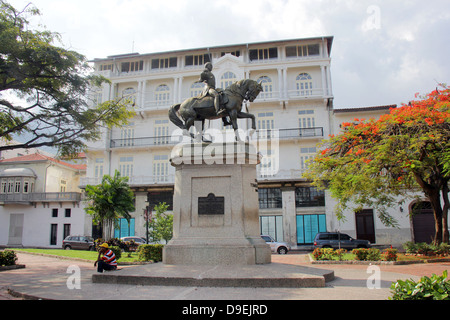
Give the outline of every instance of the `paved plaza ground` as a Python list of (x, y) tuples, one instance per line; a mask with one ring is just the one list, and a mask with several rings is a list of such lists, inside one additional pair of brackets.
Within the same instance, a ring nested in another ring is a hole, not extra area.
[[(326, 283), (325, 288), (237, 288), (233, 287), (225, 288), (196, 287), (158, 286), (124, 285), (104, 284), (92, 283), (92, 276), (96, 271), (91, 262), (75, 261), (21, 253), (17, 253), (19, 264), (25, 264), (26, 268), (0, 272), (0, 300), (10, 300), (36, 297), (46, 299), (69, 300), (217, 300), (386, 300), (391, 295), (389, 287), (394, 280), (411, 278), (417, 280), (423, 275), (441, 274), (445, 270), (450, 269), (450, 262), (438, 263), (403, 265), (379, 265), (381, 279), (379, 288), (371, 289), (367, 287), (367, 281), (373, 272), (368, 271), (368, 265), (312, 265), (306, 253), (292, 252), (286, 255), (272, 255), (272, 262), (276, 263), (334, 270), (335, 280)], [(71, 266), (76, 266), (80, 272), (79, 288), (74, 288), (73, 273), (67, 270)], [(19, 294), (19, 298), (11, 296), (8, 292)], [(136, 266), (124, 266), (121, 268), (136, 268)]]

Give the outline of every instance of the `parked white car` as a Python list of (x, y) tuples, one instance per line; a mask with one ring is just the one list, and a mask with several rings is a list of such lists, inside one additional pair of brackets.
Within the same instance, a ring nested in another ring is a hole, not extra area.
[(272, 252), (276, 252), (279, 254), (286, 254), (289, 250), (290, 252), (291, 248), (290, 245), (284, 242), (278, 242), (274, 240), (271, 236), (265, 235), (261, 235), (262, 239), (270, 246)]

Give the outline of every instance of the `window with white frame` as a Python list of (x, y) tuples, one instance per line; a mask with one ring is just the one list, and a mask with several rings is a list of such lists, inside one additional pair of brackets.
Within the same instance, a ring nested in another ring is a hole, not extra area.
[(166, 182), (168, 181), (169, 169), (169, 156), (167, 155), (154, 155), (153, 162), (153, 172), (155, 180), (155, 181), (160, 182)]
[(207, 62), (211, 62), (211, 55), (210, 53), (206, 53), (206, 54), (195, 55), (191, 55), (185, 56), (185, 65), (188, 66), (200, 66), (206, 64)]
[(6, 194), (7, 192), (7, 180), (2, 180), (1, 183), (0, 193)]
[(168, 119), (158, 119), (154, 121), (154, 130), (155, 144), (168, 144), (169, 142), (169, 124)]
[(20, 178), (16, 178), (15, 181), (15, 187), (14, 192), (16, 193), (20, 193), (21, 191), (21, 180)]
[(103, 176), (103, 172), (104, 158), (97, 158), (95, 159), (94, 172), (94, 177), (96, 178), (100, 178), (100, 180)]
[(274, 129), (274, 113), (272, 112), (263, 112), (257, 114), (257, 123), (258, 129), (265, 130), (269, 130)]
[(278, 50), (275, 46), (271, 48), (259, 49), (250, 49), (249, 52), (249, 57), (250, 61), (261, 60), (275, 59), (278, 58)]
[(261, 235), (268, 235), (270, 236), (277, 241), (283, 241), (283, 218), (281, 215), (275, 216), (276, 215), (273, 215), (269, 216), (260, 216), (260, 229)]
[(67, 181), (63, 179), (61, 179), (60, 182), (60, 192), (66, 192), (67, 188)]
[(236, 75), (232, 72), (228, 71), (223, 74), (221, 78), (221, 88), (225, 89), (227, 88), (236, 81), (237, 81), (237, 79)]
[(278, 166), (279, 157), (279, 153), (274, 150), (270, 148), (266, 148), (262, 147), (259, 150), (262, 156), (259, 166), (259, 175), (262, 177), (274, 176), (278, 173), (279, 165)]
[(121, 147), (132, 146), (134, 145), (134, 135), (135, 133), (134, 124), (135, 123), (131, 122), (126, 126), (121, 128), (121, 133), (120, 144), (119, 144)]
[(307, 73), (300, 73), (296, 78), (296, 84), (297, 94), (300, 96), (308, 96), (312, 95), (313, 84), (311, 75)]
[(159, 69), (172, 68), (176, 68), (177, 66), (177, 57), (169, 57), (171, 58), (152, 59), (151, 66), (152, 69)]
[(13, 193), (14, 189), (14, 181), (13, 179), (9, 179), (8, 182), (8, 188), (7, 193)]
[(268, 98), (272, 98), (272, 93), (273, 87), (272, 80), (270, 77), (266, 76), (260, 76), (262, 77), (258, 78), (257, 82), (260, 83), (263, 88), (263, 90), (259, 95), (259, 97), (263, 99)]
[(190, 90), (190, 97), (196, 97), (200, 95), (204, 89), (205, 85), (203, 82), (195, 82), (191, 85)]
[(306, 170), (308, 167), (308, 162), (309, 160), (314, 158), (316, 153), (316, 147), (302, 147), (304, 148), (300, 148), (300, 166), (301, 170)]
[(170, 99), (170, 89), (167, 85), (163, 84), (157, 87), (155, 91), (155, 97), (156, 105), (159, 106), (166, 105), (169, 103)]
[(291, 46), (287, 46), (286, 49), (286, 57), (299, 57), (316, 56), (320, 54), (320, 48), (319, 44), (309, 44), (311, 45)]
[(314, 110), (300, 110), (298, 111), (299, 117), (299, 128), (314, 128), (315, 126), (315, 119)]
[(131, 177), (133, 176), (133, 172), (134, 160), (132, 156), (125, 156), (119, 158), (119, 171), (121, 176), (124, 177)]
[(121, 72), (133, 72), (142, 71), (143, 69), (143, 60), (140, 61), (126, 62), (121, 63)]
[(114, 65), (112, 64), (104, 64), (99, 66), (99, 71), (105, 71), (110, 70), (111, 72), (114, 68)]
[(130, 87), (125, 89), (122, 91), (122, 97), (133, 102), (134, 104), (136, 101), (136, 90), (134, 88)]

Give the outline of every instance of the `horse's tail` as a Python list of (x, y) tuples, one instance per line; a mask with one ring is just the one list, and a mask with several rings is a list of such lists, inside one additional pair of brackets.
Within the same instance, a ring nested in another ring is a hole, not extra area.
[(178, 127), (184, 130), (186, 127), (179, 117), (178, 117), (177, 113), (181, 105), (182, 104), (174, 104), (176, 105), (172, 105), (169, 109), (169, 113), (168, 111), (169, 118), (171, 121), (173, 123)]

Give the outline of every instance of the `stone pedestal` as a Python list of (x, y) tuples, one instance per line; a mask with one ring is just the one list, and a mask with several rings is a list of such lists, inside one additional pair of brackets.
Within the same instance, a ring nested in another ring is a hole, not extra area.
[(163, 263), (168, 264), (221, 265), (241, 265), (264, 264), (272, 262), (270, 248), (260, 237), (258, 208), (258, 194), (256, 190), (256, 165), (260, 162), (253, 146), (247, 143), (235, 143), (227, 144), (217, 143), (195, 143), (176, 146), (172, 152), (171, 163), (176, 169), (173, 211), (174, 217), (174, 235), (172, 240), (165, 246), (163, 256)]

